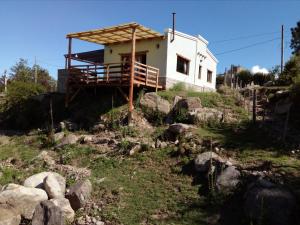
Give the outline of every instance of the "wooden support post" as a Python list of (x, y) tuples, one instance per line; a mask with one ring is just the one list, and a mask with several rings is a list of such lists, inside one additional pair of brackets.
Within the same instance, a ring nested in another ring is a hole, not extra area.
[(253, 123), (256, 123), (256, 89), (254, 89), (253, 92)]
[(72, 45), (72, 38), (68, 38), (68, 51), (67, 70), (68, 68), (67, 76), (65, 82), (66, 90), (65, 101), (65, 105), (66, 109), (68, 107), (69, 99), (69, 93), (70, 89), (69, 84), (69, 80), (71, 64)]
[(147, 87), (148, 83), (148, 65), (146, 68), (146, 79), (145, 84)]
[(131, 58), (130, 78), (129, 95), (129, 108), (128, 123), (132, 122), (131, 121), (133, 108), (133, 97), (134, 81), (135, 63), (135, 54), (136, 36), (136, 27), (132, 27), (132, 41)]

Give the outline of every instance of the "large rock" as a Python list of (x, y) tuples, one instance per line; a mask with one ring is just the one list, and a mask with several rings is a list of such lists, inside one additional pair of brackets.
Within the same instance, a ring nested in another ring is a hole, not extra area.
[(166, 100), (162, 98), (154, 92), (150, 92), (152, 93), (147, 93), (141, 98), (140, 103), (141, 106), (152, 111), (158, 111), (158, 112), (163, 114), (166, 115), (170, 112), (171, 107), (169, 102)]
[(224, 193), (229, 193), (233, 191), (236, 188), (240, 181), (240, 172), (233, 166), (227, 166), (229, 167), (225, 168), (217, 178), (216, 182), (216, 186), (218, 191)]
[(210, 166), (210, 164), (211, 160), (216, 161), (220, 163), (225, 163), (225, 160), (224, 160), (217, 154), (213, 152), (203, 152), (205, 153), (198, 154), (194, 160), (194, 162), (195, 168), (197, 172), (206, 172), (209, 170)]
[(61, 143), (56, 147), (61, 147), (65, 145), (74, 144), (76, 144), (79, 139), (80, 138), (73, 134), (68, 134), (68, 135), (64, 137), (61, 141)]
[(44, 187), (50, 199), (55, 198), (63, 198), (65, 193), (65, 188), (66, 184), (64, 179), (63, 183), (58, 181), (56, 176), (54, 174), (50, 173), (47, 177), (46, 176), (43, 182), (44, 186)]
[(34, 215), (32, 219), (32, 225), (63, 225), (65, 224), (65, 220), (63, 216), (62, 210), (51, 201), (50, 200), (46, 200), (37, 205), (35, 209)]
[(59, 198), (57, 199), (51, 199), (50, 201), (52, 202), (58, 207), (62, 210), (62, 213), (65, 220), (69, 222), (73, 222), (74, 221), (75, 213), (70, 204), (69, 200), (65, 198)]
[(295, 220), (297, 213), (297, 204), (294, 196), (287, 190), (272, 183), (268, 181), (263, 179), (259, 179), (259, 180), (250, 184), (246, 193), (245, 196), (244, 210), (246, 215), (250, 221), (255, 224), (285, 225), (291, 224), (295, 224)]
[(20, 185), (14, 184), (8, 184), (2, 188), (2, 190), (0, 194), (0, 203), (9, 205), (16, 209), (18, 213), (20, 213), (23, 217), (27, 219), (31, 219), (35, 208), (37, 204), (41, 203), (40, 202), (48, 199), (47, 193), (44, 190), (36, 188), (26, 187)]
[(72, 186), (71, 186), (69, 191), (66, 195), (66, 197), (70, 202), (71, 205), (74, 210), (78, 210), (78, 209), (83, 207), (89, 198), (91, 194), (92, 190), (92, 186), (91, 182), (87, 179), (87, 180), (78, 181), (77, 183)]
[(60, 185), (62, 191), (65, 192), (66, 182), (65, 178), (59, 174), (54, 172), (43, 172), (36, 174), (29, 177), (25, 180), (23, 184), (25, 187), (29, 187), (40, 188), (44, 189), (44, 180), (47, 176), (51, 174), (51, 175), (55, 176), (56, 179)]
[(54, 141), (57, 142), (63, 139), (65, 135), (65, 133), (63, 132), (57, 132), (59, 133), (55, 133), (54, 136)]
[(21, 217), (20, 215), (15, 209), (8, 205), (4, 204), (0, 204), (0, 225), (19, 225), (21, 221)]
[(198, 110), (189, 113), (189, 117), (190, 117), (192, 121), (197, 122), (202, 122), (215, 121), (219, 122), (222, 121), (223, 117), (223, 113), (220, 111), (214, 108), (210, 108), (202, 107), (204, 108), (199, 108)]
[(176, 123), (172, 124), (169, 126), (168, 131), (172, 133), (177, 135), (180, 134), (181, 134), (189, 130), (190, 128), (191, 130), (191, 126), (187, 124), (179, 123)]
[(185, 112), (193, 112), (197, 111), (201, 108), (202, 108), (201, 102), (200, 98), (196, 97), (188, 97), (186, 98), (180, 99), (175, 106), (174, 110), (179, 111), (183, 109), (187, 111)]

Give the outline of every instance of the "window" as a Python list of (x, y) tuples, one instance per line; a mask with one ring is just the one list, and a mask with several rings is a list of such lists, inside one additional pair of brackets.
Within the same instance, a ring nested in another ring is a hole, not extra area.
[(211, 83), (212, 81), (212, 71), (208, 70), (207, 71), (207, 82)]
[(198, 75), (198, 79), (201, 79), (202, 66), (200, 64), (199, 66)]
[(176, 67), (177, 72), (178, 72), (188, 75), (189, 71), (189, 60), (178, 55), (177, 56), (177, 69)]

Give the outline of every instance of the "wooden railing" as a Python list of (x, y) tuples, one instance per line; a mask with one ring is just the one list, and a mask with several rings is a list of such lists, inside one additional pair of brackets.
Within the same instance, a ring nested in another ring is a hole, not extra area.
[[(74, 65), (69, 68), (69, 76), (68, 80), (69, 84), (86, 85), (107, 85), (114, 84), (125, 85), (129, 85), (130, 80), (131, 64), (129, 63), (108, 63), (110, 64), (96, 65)], [(156, 89), (161, 87), (158, 84), (159, 73), (159, 69), (154, 67), (149, 66), (135, 61), (134, 66), (134, 84), (155, 87)]]

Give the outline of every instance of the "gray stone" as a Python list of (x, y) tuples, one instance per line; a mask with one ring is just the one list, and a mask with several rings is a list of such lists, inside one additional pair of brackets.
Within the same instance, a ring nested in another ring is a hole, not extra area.
[(245, 213), (249, 220), (253, 222), (254, 224), (267, 222), (267, 224), (282, 225), (295, 224), (294, 220), (297, 214), (297, 204), (295, 198), (290, 191), (263, 179), (259, 179), (259, 180), (250, 184), (247, 191), (245, 195), (245, 200), (244, 207)]
[(157, 93), (153, 92), (150, 92), (150, 93), (143, 94), (145, 95), (140, 99), (140, 105), (143, 107), (152, 111), (158, 111), (158, 112), (163, 114), (166, 115), (170, 112), (171, 108), (170, 103), (166, 100), (160, 97)]
[(219, 192), (228, 193), (232, 192), (237, 186), (240, 181), (240, 172), (233, 166), (228, 166), (228, 167), (224, 169), (218, 177), (217, 176), (216, 185), (217, 189)]
[(64, 177), (59, 174), (55, 172), (42, 172), (37, 174), (36, 174), (29, 177), (25, 180), (23, 184), (25, 187), (29, 187), (40, 188), (44, 189), (44, 180), (47, 176), (51, 174), (55, 176), (56, 180), (59, 182), (61, 189), (65, 192), (66, 181)]
[(225, 163), (225, 162), (220, 156), (213, 152), (203, 152), (205, 153), (198, 154), (195, 159), (194, 162), (195, 167), (196, 171), (201, 172), (207, 172), (209, 170), (210, 166), (210, 160), (216, 161), (221, 163)]
[(63, 139), (65, 134), (64, 132), (57, 132), (59, 133), (55, 133), (54, 136), (54, 141), (57, 142)]
[(169, 131), (174, 134), (179, 135), (177, 134), (181, 134), (189, 130), (190, 128), (191, 130), (191, 126), (186, 124), (180, 123), (173, 123), (175, 124), (171, 124), (168, 129), (168, 131)]
[(6, 145), (10, 143), (10, 138), (8, 136), (0, 135), (0, 145)]
[(50, 200), (46, 200), (37, 205), (35, 209), (34, 215), (32, 219), (32, 225), (65, 225), (65, 220), (63, 216), (62, 210), (51, 201)]
[(47, 193), (44, 190), (36, 188), (26, 187), (20, 185), (14, 184), (8, 184), (2, 188), (2, 190), (0, 193), (0, 203), (4, 204), (8, 204), (16, 209), (18, 213), (20, 213), (23, 217), (27, 219), (31, 219), (35, 208), (40, 202), (48, 199)]
[(70, 204), (69, 200), (65, 198), (59, 198), (57, 199), (51, 199), (50, 201), (52, 202), (58, 207), (62, 210), (62, 213), (65, 220), (69, 222), (73, 222), (74, 221), (75, 213)]
[(52, 166), (55, 165), (55, 160), (51, 157), (47, 151), (43, 150), (37, 157), (39, 159), (45, 162), (48, 166)]
[(91, 194), (92, 190), (92, 186), (91, 182), (87, 179), (86, 180), (82, 180), (77, 182), (77, 183), (72, 186), (71, 186), (69, 191), (66, 195), (66, 198), (69, 199), (70, 203), (72, 207), (75, 211), (83, 207), (89, 198)]
[(184, 98), (180, 100), (179, 100), (175, 106), (175, 110), (178, 111), (183, 109), (187, 111), (185, 112), (193, 112), (197, 111), (202, 108), (202, 106), (200, 98), (196, 97), (186, 97), (188, 98)]
[(51, 173), (43, 180), (44, 187), (50, 199), (55, 198), (62, 198), (64, 197), (66, 184), (65, 179), (62, 183), (62, 179), (61, 182), (58, 181), (57, 176)]
[(63, 147), (61, 146), (72, 144), (76, 144), (79, 139), (76, 135), (72, 134), (68, 134), (68, 135), (64, 137), (61, 141), (61, 143), (57, 146), (59, 147)]
[(15, 209), (8, 205), (4, 204), (0, 204), (0, 225), (19, 225), (21, 221), (21, 217), (20, 215)]

